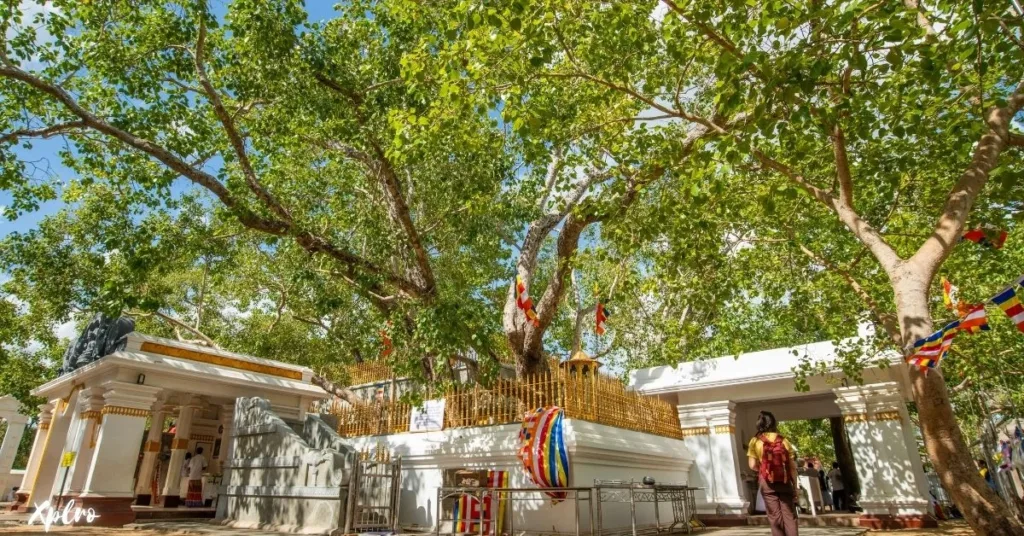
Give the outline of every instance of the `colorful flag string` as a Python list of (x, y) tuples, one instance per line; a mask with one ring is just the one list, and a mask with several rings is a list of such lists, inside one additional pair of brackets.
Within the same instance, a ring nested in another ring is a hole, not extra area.
[[(917, 340), (913, 345), (913, 354), (907, 358), (907, 363), (925, 370), (936, 367), (952, 346), (953, 339), (960, 330), (972, 334), (990, 330), (984, 303), (970, 304), (955, 298), (956, 287), (952, 286), (947, 279), (942, 278), (944, 304), (950, 309), (956, 309), (960, 318), (946, 325), (941, 329), (924, 338)], [(996, 305), (1007, 315), (1020, 331), (1024, 332), (1024, 308), (1017, 293), (1017, 288), (1024, 284), (1024, 276), (1021, 276), (1013, 283), (986, 301)]]

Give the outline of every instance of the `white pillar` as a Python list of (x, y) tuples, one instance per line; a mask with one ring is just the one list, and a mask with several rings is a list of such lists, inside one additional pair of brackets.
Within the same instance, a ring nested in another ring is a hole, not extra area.
[(176, 423), (175, 437), (173, 441), (171, 454), (168, 464), (168, 471), (162, 492), (165, 507), (174, 507), (180, 503), (181, 472), (191, 433), (192, 422), (196, 411), (200, 406), (190, 398), (181, 405)]
[(864, 510), (864, 515), (885, 521), (902, 517), (922, 517), (930, 514), (930, 504), (927, 493), (927, 483), (916, 447), (904, 398), (898, 384), (893, 381), (879, 384), (834, 389), (845, 423), (861, 487), (861, 494), (858, 503)]
[(139, 449), (145, 430), (146, 420), (160, 390), (156, 387), (113, 381), (105, 384), (104, 403), (101, 413), (102, 419), (83, 491), (76, 499), (82, 508), (93, 508), (100, 517), (93, 524), (105, 526), (121, 526), (134, 520), (131, 504), (135, 497), (133, 484)]
[[(0, 450), (0, 474), (10, 474), (13, 468), (14, 461), (28, 421), (28, 417), (21, 415), (9, 415), (6, 419), (7, 423), (7, 427)], [(2, 490), (5, 493), (9, 490)]]
[(18, 492), (18, 508), (24, 508), (30, 505), (26, 504), (31, 491), (31, 487), (38, 469), (44, 446), (50, 429), (54, 406), (49, 403), (38, 405), (40, 411), (38, 418), (38, 424), (35, 436), (23, 479)]
[(92, 463), (94, 450), (97, 442), (104, 401), (103, 397), (105, 389), (97, 387), (83, 389), (80, 398), (79, 424), (70, 451), (75, 453), (75, 462), (69, 473), (68, 481), (65, 492), (66, 495), (76, 495), (82, 492)]
[(228, 468), (233, 450), (234, 426), (234, 405), (229, 405), (221, 406), (220, 411), (219, 419), (222, 430), (220, 434), (220, 448), (217, 460), (222, 474)]
[(155, 468), (160, 452), (164, 421), (166, 416), (166, 411), (162, 402), (158, 401), (154, 406), (148, 434), (144, 449), (144, 455), (138, 475), (135, 491), (138, 499), (136, 504), (143, 505), (152, 504), (152, 495), (151, 486)]
[(70, 425), (73, 418), (77, 413), (79, 389), (74, 389), (66, 400), (60, 399), (53, 400), (54, 414), (41, 455), (28, 503), (29, 508), (42, 504), (51, 498), (51, 494), (58, 476), (60, 462), (64, 449)]
[(696, 476), (692, 484), (704, 488), (705, 502), (697, 507), (703, 512), (724, 515), (746, 514), (749, 503), (745, 498), (742, 486), (740, 458), (735, 427), (735, 403), (730, 400), (677, 406), (686, 447), (696, 456), (690, 476)]

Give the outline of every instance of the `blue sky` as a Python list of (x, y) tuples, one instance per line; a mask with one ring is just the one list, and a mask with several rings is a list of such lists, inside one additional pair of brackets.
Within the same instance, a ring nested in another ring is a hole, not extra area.
[[(73, 171), (62, 165), (58, 153), (64, 146), (63, 139), (46, 139), (32, 140), (32, 149), (26, 150), (19, 147), (15, 149), (22, 161), (31, 162), (38, 168), (35, 175), (39, 180), (51, 178), (55, 179), (63, 185), (76, 177)], [(43, 218), (58, 211), (65, 205), (58, 199), (40, 205), (39, 210), (23, 214), (12, 222), (0, 216), (0, 239), (16, 231), (25, 231), (36, 227)], [(309, 21), (319, 21), (335, 17), (334, 0), (309, 0), (306, 4)], [(12, 202), (11, 192), (0, 189), (0, 207), (10, 206)], [(220, 13), (224, 12), (228, 3), (226, 0), (215, 0), (213, 4), (214, 10)], [(189, 189), (189, 183), (180, 178), (174, 189), (177, 193)]]

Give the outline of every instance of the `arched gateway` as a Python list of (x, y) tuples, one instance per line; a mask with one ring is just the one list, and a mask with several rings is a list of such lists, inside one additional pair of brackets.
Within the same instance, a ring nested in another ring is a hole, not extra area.
[[(836, 431), (845, 432), (860, 493), (859, 506), (864, 510), (857, 522), (864, 527), (934, 526), (926, 479), (906, 405), (910, 398), (909, 375), (901, 356), (893, 352), (880, 356), (892, 366), (865, 368), (861, 384), (848, 379), (833, 366), (841, 352), (855, 350), (859, 337), (836, 344), (826, 341), (797, 346), (631, 371), (630, 384), (634, 390), (677, 404), (685, 445), (695, 458), (689, 481), (706, 489), (697, 507), (711, 521), (740, 523), (752, 511), (753, 491), (748, 488), (746, 445), (756, 431), (755, 423), (760, 410), (772, 411), (779, 421), (830, 418)], [(834, 372), (808, 378), (808, 391), (795, 392), (794, 369), (805, 359)], [(836, 451), (846, 450), (839, 440)], [(862, 328), (862, 336), (870, 333)]]

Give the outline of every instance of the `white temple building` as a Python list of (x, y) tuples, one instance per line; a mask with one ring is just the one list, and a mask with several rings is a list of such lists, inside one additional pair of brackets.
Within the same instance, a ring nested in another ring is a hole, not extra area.
[[(231, 458), (234, 403), (238, 397), (259, 396), (269, 401), (274, 412), (286, 419), (300, 421), (313, 401), (326, 397), (324, 391), (310, 383), (312, 371), (308, 368), (132, 332), (128, 334), (126, 346), (34, 389), (33, 394), (50, 401), (40, 406), (39, 428), (19, 492), (19, 509), (30, 511), (50, 499), (74, 499), (79, 507), (94, 509), (100, 516), (96, 522), (113, 527), (135, 520), (136, 512), (131, 508), (158, 503), (167, 509), (179, 505), (182, 465), (185, 455), (202, 446), (210, 465), (208, 473), (219, 474), (219, 463)], [(215, 494), (218, 486), (213, 481), (203, 489)], [(164, 426), (173, 420), (173, 429)]]
[[(677, 404), (685, 444), (696, 460), (689, 473), (690, 483), (706, 488), (698, 506), (707, 519), (726, 524), (751, 513), (753, 487), (746, 484), (757, 477), (747, 473), (747, 444), (756, 433), (756, 420), (760, 411), (771, 411), (779, 422), (823, 418), (832, 419), (834, 431), (845, 431), (860, 492), (858, 504), (864, 509), (859, 525), (871, 527), (895, 527), (934, 526), (928, 487), (906, 403), (911, 400), (910, 376), (901, 356), (893, 352), (879, 356), (891, 366), (865, 368), (860, 386), (834, 367), (840, 352), (857, 349), (859, 337), (840, 342), (840, 348), (829, 341), (631, 371), (630, 386), (635, 390)], [(804, 359), (834, 371), (824, 376), (808, 376), (808, 391), (795, 391), (796, 369)]]

